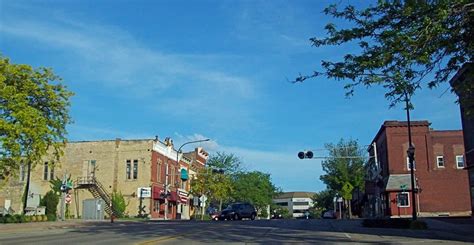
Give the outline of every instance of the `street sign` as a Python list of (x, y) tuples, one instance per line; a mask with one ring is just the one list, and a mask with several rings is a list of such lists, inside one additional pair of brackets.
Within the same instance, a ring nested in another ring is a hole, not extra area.
[(66, 194), (65, 201), (66, 204), (71, 204), (72, 200), (71, 194)]
[(343, 198), (341, 197), (340, 196), (337, 200), (337, 202), (343, 202)]
[(400, 184), (400, 188), (402, 191), (406, 191), (407, 189), (407, 185), (406, 184), (402, 184), (401, 186)]
[(151, 187), (139, 187), (137, 190), (137, 197), (139, 198), (143, 197), (144, 198), (151, 198)]
[(205, 203), (207, 201), (207, 197), (204, 195), (203, 195), (198, 199), (202, 202), (200, 203)]

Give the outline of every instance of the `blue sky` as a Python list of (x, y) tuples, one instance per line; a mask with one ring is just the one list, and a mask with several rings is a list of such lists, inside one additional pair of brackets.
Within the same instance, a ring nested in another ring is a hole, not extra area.
[[(211, 142), (202, 145), (211, 152), (221, 151), (238, 155), (248, 170), (257, 170), (270, 173), (274, 183), (285, 191), (320, 191), (326, 187), (318, 178), (323, 173), (319, 160), (299, 160), (295, 155), (302, 149), (322, 149), (325, 143), (336, 142), (342, 138), (357, 139), (361, 145), (369, 145), (384, 120), (406, 120), (402, 105), (389, 110), (382, 87), (359, 88), (351, 99), (344, 96), (343, 82), (319, 78), (300, 84), (292, 84), (287, 81), (320, 68), (320, 61), (326, 59), (340, 59), (346, 52), (358, 52), (352, 45), (317, 48), (310, 46), (309, 38), (325, 36), (324, 25), (331, 21), (341, 26), (346, 24), (322, 14), (323, 8), (334, 1), (118, 1), (12, 1), (0, 0), (0, 53), (15, 63), (26, 63), (36, 67), (41, 66), (52, 67), (74, 94), (71, 110), (74, 123), (68, 126), (69, 140), (128, 139), (173, 137), (176, 146), (189, 140), (211, 138)], [(461, 129), (460, 117), (455, 95), (447, 91), (449, 85), (445, 84), (434, 90), (422, 89), (414, 98), (415, 110), (411, 113), (414, 120), (430, 120), (434, 129)], [(323, 151), (317, 151), (315, 155), (325, 155)], [(344, 5), (349, 1), (335, 1)], [(357, 5), (365, 2), (350, 2)]]

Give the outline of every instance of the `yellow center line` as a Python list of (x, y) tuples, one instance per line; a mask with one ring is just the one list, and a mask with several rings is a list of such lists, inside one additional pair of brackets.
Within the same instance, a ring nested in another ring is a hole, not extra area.
[(136, 243), (136, 245), (146, 245), (157, 244), (164, 241), (175, 239), (180, 236), (176, 235), (174, 236), (165, 236), (158, 238), (144, 241)]

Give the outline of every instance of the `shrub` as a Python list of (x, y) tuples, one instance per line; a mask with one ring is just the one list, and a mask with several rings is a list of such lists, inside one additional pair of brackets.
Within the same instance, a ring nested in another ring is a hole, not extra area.
[[(55, 194), (55, 192), (51, 190), (52, 191), (47, 192), (45, 196), (41, 199), (40, 205), (46, 207), (46, 214), (48, 215), (52, 215), (56, 216), (57, 210), (57, 206), (59, 202), (59, 196)], [(43, 221), (46, 221), (47, 218), (43, 218), (46, 219)], [(40, 222), (42, 219), (41, 217), (41, 219)]]
[(48, 221), (48, 219), (46, 215), (41, 215), (41, 219), (44, 223), (44, 221)]
[(25, 223), (25, 216), (21, 214), (15, 214), (14, 216), (13, 214), (13, 219), (15, 223)]
[(115, 192), (113, 193), (112, 194), (112, 204), (114, 212), (117, 218), (121, 218), (124, 217), (124, 213), (128, 205), (128, 203), (126, 203), (124, 198), (121, 192)]
[(30, 217), (31, 222), (36, 222), (37, 221), (37, 217), (34, 215)]
[(25, 222), (31, 222), (31, 216), (24, 216), (25, 220)]
[(15, 219), (14, 217), (10, 215), (6, 215), (4, 221), (4, 223), (15, 223)]
[(46, 216), (48, 221), (56, 221), (57, 218), (56, 215), (48, 214)]

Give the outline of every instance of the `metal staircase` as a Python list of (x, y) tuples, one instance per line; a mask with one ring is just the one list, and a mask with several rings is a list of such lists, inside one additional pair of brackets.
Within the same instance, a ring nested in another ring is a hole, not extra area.
[(104, 201), (106, 205), (105, 205), (104, 209), (109, 216), (113, 213), (117, 218), (117, 211), (112, 209), (114, 208), (112, 206), (111, 208), (112, 197), (108, 194), (106, 190), (100, 182), (93, 176), (89, 176), (85, 177), (79, 177), (76, 183), (76, 189), (88, 189), (92, 195), (96, 198), (100, 198)]

